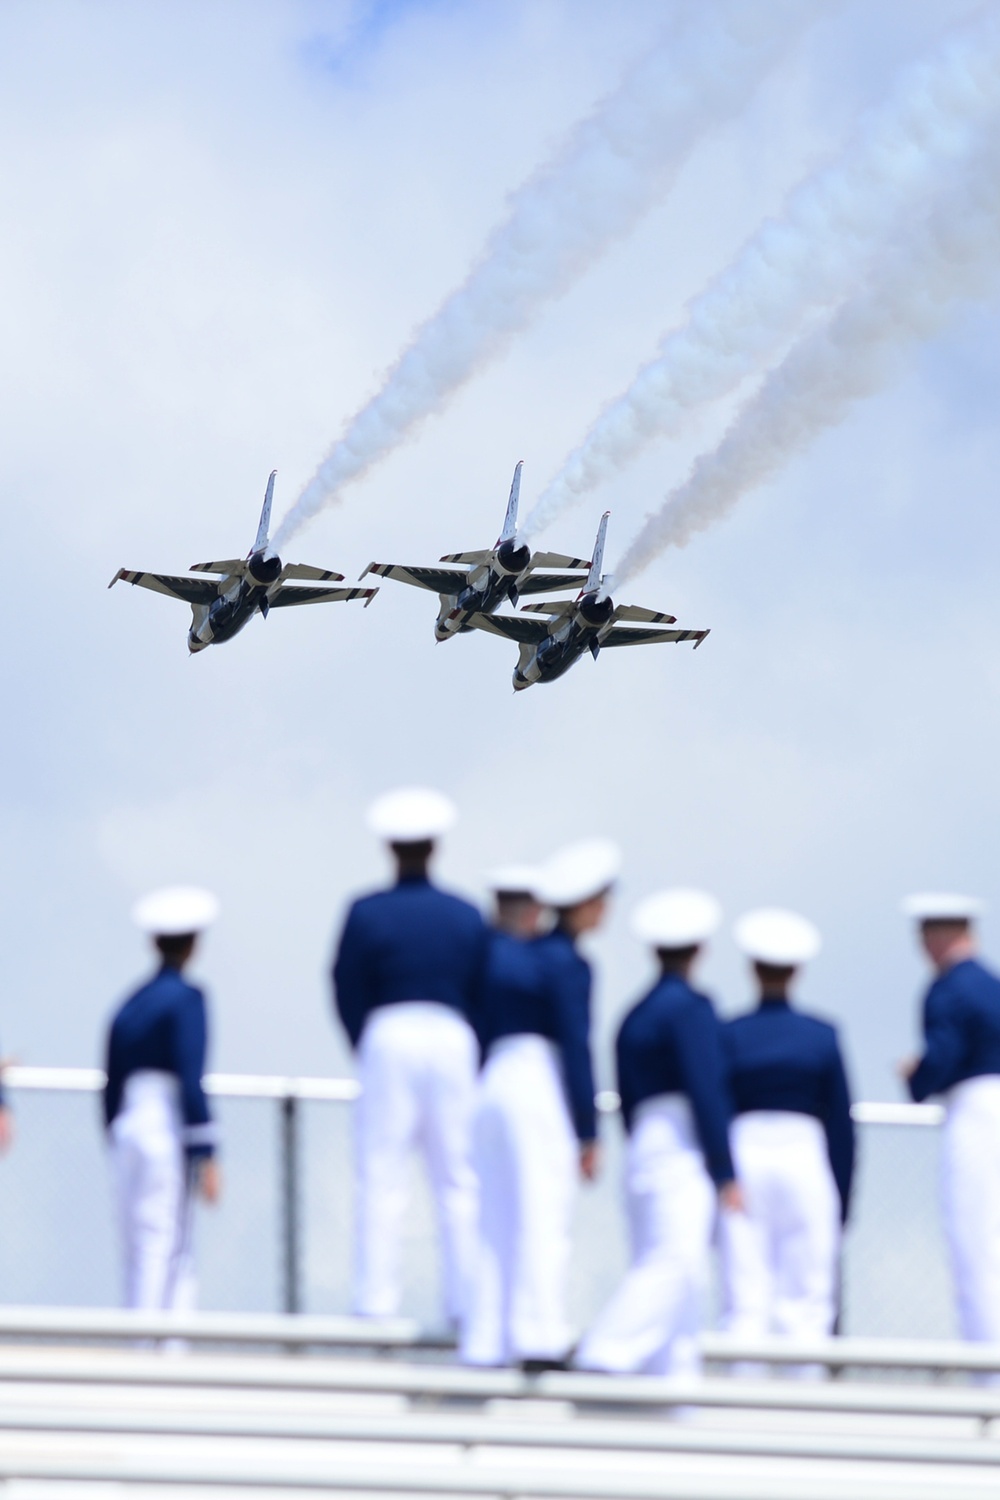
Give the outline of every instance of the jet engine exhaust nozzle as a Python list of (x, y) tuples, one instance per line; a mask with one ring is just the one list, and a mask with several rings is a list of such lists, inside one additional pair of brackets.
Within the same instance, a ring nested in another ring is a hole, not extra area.
[(281, 573), (282, 567), (281, 559), (277, 556), (268, 556), (262, 549), (252, 554), (248, 563), (248, 571), (256, 583), (263, 585), (269, 585), (277, 581)]
[(531, 556), (530, 549), (525, 543), (518, 547), (512, 538), (501, 543), (497, 551), (497, 560), (501, 568), (505, 573), (516, 576), (523, 572), (529, 566)]

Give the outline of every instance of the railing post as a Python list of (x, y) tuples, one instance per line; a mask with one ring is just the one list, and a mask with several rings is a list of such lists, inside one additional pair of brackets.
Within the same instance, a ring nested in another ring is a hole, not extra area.
[(291, 1315), (301, 1312), (300, 1255), (298, 1101), (294, 1093), (287, 1093), (281, 1099), (281, 1173), (283, 1264), (283, 1310)]

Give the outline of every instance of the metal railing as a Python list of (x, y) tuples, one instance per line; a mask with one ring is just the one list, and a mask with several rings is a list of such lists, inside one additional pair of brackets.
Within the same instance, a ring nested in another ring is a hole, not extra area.
[[(853, 1107), (867, 1162), (863, 1170), (856, 1226), (847, 1244), (847, 1325), (854, 1330), (894, 1333), (909, 1332), (913, 1287), (920, 1285), (920, 1314), (911, 1331), (946, 1333), (951, 1329), (943, 1245), (937, 1223), (931, 1159), (944, 1112), (941, 1106), (862, 1102)], [(255, 1234), (257, 1253), (261, 1255), (260, 1216), (274, 1217), (277, 1294), (263, 1303), (299, 1315), (316, 1297), (306, 1298), (306, 1251), (329, 1258), (329, 1245), (341, 1255), (349, 1213), (350, 1175), (346, 1121), (334, 1131), (311, 1111), (315, 1106), (348, 1104), (358, 1098), (361, 1089), (355, 1079), (215, 1073), (206, 1078), (206, 1091), (236, 1110), (253, 1101), (274, 1108), (276, 1131), (262, 1135), (259, 1114), (254, 1114), (257, 1158), (239, 1181), (244, 1201), (248, 1185), (257, 1195), (252, 1204), (245, 1200), (240, 1243)], [(105, 1082), (100, 1069), (10, 1066), (4, 1082), (15, 1096), (51, 1097), (60, 1123), (57, 1097), (96, 1096)], [(617, 1132), (609, 1132), (609, 1165), (600, 1206), (593, 1192), (581, 1199), (581, 1239), (592, 1258), (608, 1239), (610, 1194), (617, 1194)], [(624, 1238), (618, 1229), (619, 1241), (592, 1275), (576, 1304), (586, 1318), (614, 1284), (624, 1252)], [(891, 1233), (872, 1233), (866, 1222), (875, 1211), (884, 1212), (895, 1231), (900, 1211), (908, 1215), (908, 1231), (898, 1234), (912, 1262), (906, 1277), (894, 1274), (887, 1260), (893, 1253)], [(343, 1306), (345, 1265), (333, 1283), (327, 1279), (320, 1301)], [(72, 1287), (54, 1295), (29, 1287), (19, 1300), (67, 1301), (80, 1294)], [(614, 1114), (620, 1101), (612, 1091), (603, 1091), (596, 1102), (603, 1115)], [(276, 1171), (261, 1169), (261, 1157), (276, 1146)], [(235, 1285), (227, 1303), (249, 1307)], [(114, 1300), (105, 1278), (105, 1290), (95, 1289), (99, 1301)], [(937, 1313), (928, 1319), (925, 1308), (936, 1298)], [(80, 1300), (91, 1300), (92, 1275)], [(28, 1126), (14, 1162), (29, 1143)], [(81, 1140), (77, 1111), (72, 1128)]]

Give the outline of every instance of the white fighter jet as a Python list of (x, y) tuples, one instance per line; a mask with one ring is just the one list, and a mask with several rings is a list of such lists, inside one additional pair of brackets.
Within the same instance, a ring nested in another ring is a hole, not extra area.
[[(334, 588), (327, 585), (344, 580), (342, 574), (303, 564), (283, 564), (279, 557), (268, 554), (270, 517), (276, 471), (272, 471), (269, 478), (255, 543), (245, 560), (233, 559), (192, 565), (192, 573), (221, 575), (213, 579), (119, 570), (108, 587), (121, 580), (157, 591), (192, 605), (192, 621), (188, 636), (189, 652), (194, 653), (232, 638), (258, 611), (265, 619), (271, 609), (315, 603), (364, 599), (366, 608), (378, 588)], [(323, 587), (288, 587), (287, 580), (307, 580)]]
[[(549, 682), (561, 676), (589, 650), (595, 660), (603, 648), (694, 640), (696, 649), (710, 631), (704, 630), (657, 628), (634, 629), (618, 622), (641, 622), (649, 626), (673, 626), (674, 616), (637, 606), (615, 605), (610, 595), (614, 577), (601, 573), (609, 511), (600, 521), (592, 564), (584, 587), (576, 600), (525, 605), (520, 616), (478, 613), (469, 622), (472, 627), (511, 639), (520, 645), (520, 655), (513, 677), (514, 690), (522, 690), (537, 682)], [(547, 619), (523, 618), (525, 612), (545, 614)]]
[[(457, 565), (449, 568), (370, 563), (360, 577), (373, 573), (440, 594), (440, 608), (434, 629), (439, 643), (469, 629), (472, 615), (490, 615), (506, 598), (515, 605), (521, 595), (579, 588), (580, 574), (590, 567), (589, 561), (550, 552), (532, 553), (526, 544), (518, 545), (516, 533), (519, 494), (523, 461), (515, 467), (502, 533), (493, 549), (444, 555), (440, 562)], [(576, 570), (555, 573), (535, 571), (539, 569)]]

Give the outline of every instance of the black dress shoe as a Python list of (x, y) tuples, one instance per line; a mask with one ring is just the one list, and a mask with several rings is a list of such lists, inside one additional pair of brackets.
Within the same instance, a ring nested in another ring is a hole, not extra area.
[(523, 1359), (520, 1363), (520, 1368), (525, 1375), (539, 1375), (547, 1372), (564, 1371), (568, 1370), (568, 1357), (541, 1357)]

